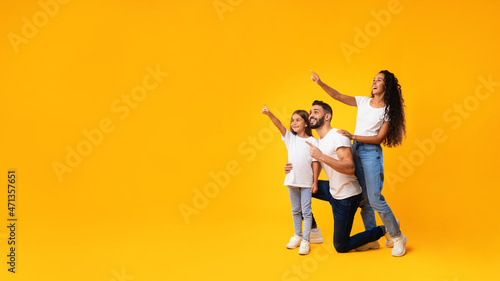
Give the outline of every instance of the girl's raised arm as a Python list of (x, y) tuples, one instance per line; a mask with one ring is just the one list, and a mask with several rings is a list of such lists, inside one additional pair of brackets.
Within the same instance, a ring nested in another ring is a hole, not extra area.
[(316, 83), (329, 95), (336, 100), (341, 102), (347, 105), (354, 106), (356, 107), (356, 100), (354, 97), (346, 95), (341, 94), (337, 91), (326, 84), (320, 80), (319, 76), (314, 72), (311, 69), (312, 77), (311, 75), (311, 80)]
[(261, 111), (262, 114), (268, 115), (271, 120), (275, 126), (279, 129), (280, 132), (283, 137), (286, 135), (286, 129), (282, 124), (270, 111), (267, 107), (267, 106), (263, 101), (264, 107)]

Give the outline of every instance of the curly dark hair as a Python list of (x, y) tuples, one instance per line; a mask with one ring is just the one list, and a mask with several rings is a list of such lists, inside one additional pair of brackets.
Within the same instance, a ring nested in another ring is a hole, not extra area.
[[(383, 73), (385, 86), (384, 91), (384, 101), (386, 105), (385, 112), (385, 117), (388, 117), (389, 121), (389, 128), (388, 133), (382, 144), (388, 147), (395, 147), (402, 144), (403, 139), (406, 135), (405, 108), (401, 87), (395, 75), (387, 70), (383, 70), (378, 73)], [(373, 99), (373, 92), (372, 97)]]

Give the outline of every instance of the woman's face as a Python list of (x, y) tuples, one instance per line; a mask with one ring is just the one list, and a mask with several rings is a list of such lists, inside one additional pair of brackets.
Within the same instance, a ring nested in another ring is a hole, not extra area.
[(384, 83), (385, 75), (382, 73), (378, 73), (375, 77), (372, 83), (372, 94), (375, 95), (380, 95), (384, 94), (385, 88), (385, 81)]
[(297, 114), (293, 114), (292, 116), (291, 123), (291, 128), (298, 134), (299, 134), (306, 130), (305, 129), (307, 125), (305, 121), (301, 116)]

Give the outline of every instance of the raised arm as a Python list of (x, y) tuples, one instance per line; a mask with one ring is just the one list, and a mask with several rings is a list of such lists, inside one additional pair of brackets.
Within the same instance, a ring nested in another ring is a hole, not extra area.
[(336, 150), (337, 155), (339, 159), (338, 160), (331, 157), (322, 153), (320, 149), (308, 142), (307, 142), (310, 147), (311, 145), (310, 155), (314, 158), (324, 163), (340, 173), (348, 175), (354, 175), (354, 171), (355, 169), (351, 151), (350, 147), (341, 147)]
[(264, 104), (264, 108), (261, 111), (262, 114), (268, 115), (271, 120), (273, 123), (279, 130), (282, 136), (285, 136), (286, 134), (286, 129), (282, 124), (270, 111), (265, 103), (262, 104)]
[(378, 133), (378, 135), (374, 136), (367, 136), (353, 135), (348, 132), (349, 131), (343, 130), (337, 130), (337, 133), (341, 134), (347, 137), (352, 140), (354, 140), (360, 142), (372, 144), (381, 144), (387, 136), (389, 127), (389, 121), (385, 121), (382, 126)]
[(344, 95), (340, 93), (323, 82), (322, 82), (317, 74), (311, 70), (312, 76), (311, 75), (311, 80), (317, 84), (329, 95), (336, 100), (341, 102), (347, 105), (354, 106), (356, 107), (356, 101), (354, 97), (346, 95)]

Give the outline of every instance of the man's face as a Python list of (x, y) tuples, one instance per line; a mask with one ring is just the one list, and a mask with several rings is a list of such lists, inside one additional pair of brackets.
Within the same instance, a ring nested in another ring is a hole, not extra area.
[(325, 122), (325, 115), (322, 107), (318, 105), (313, 105), (310, 111), (309, 122), (310, 120), (310, 125), (311, 129), (316, 129), (322, 126)]

